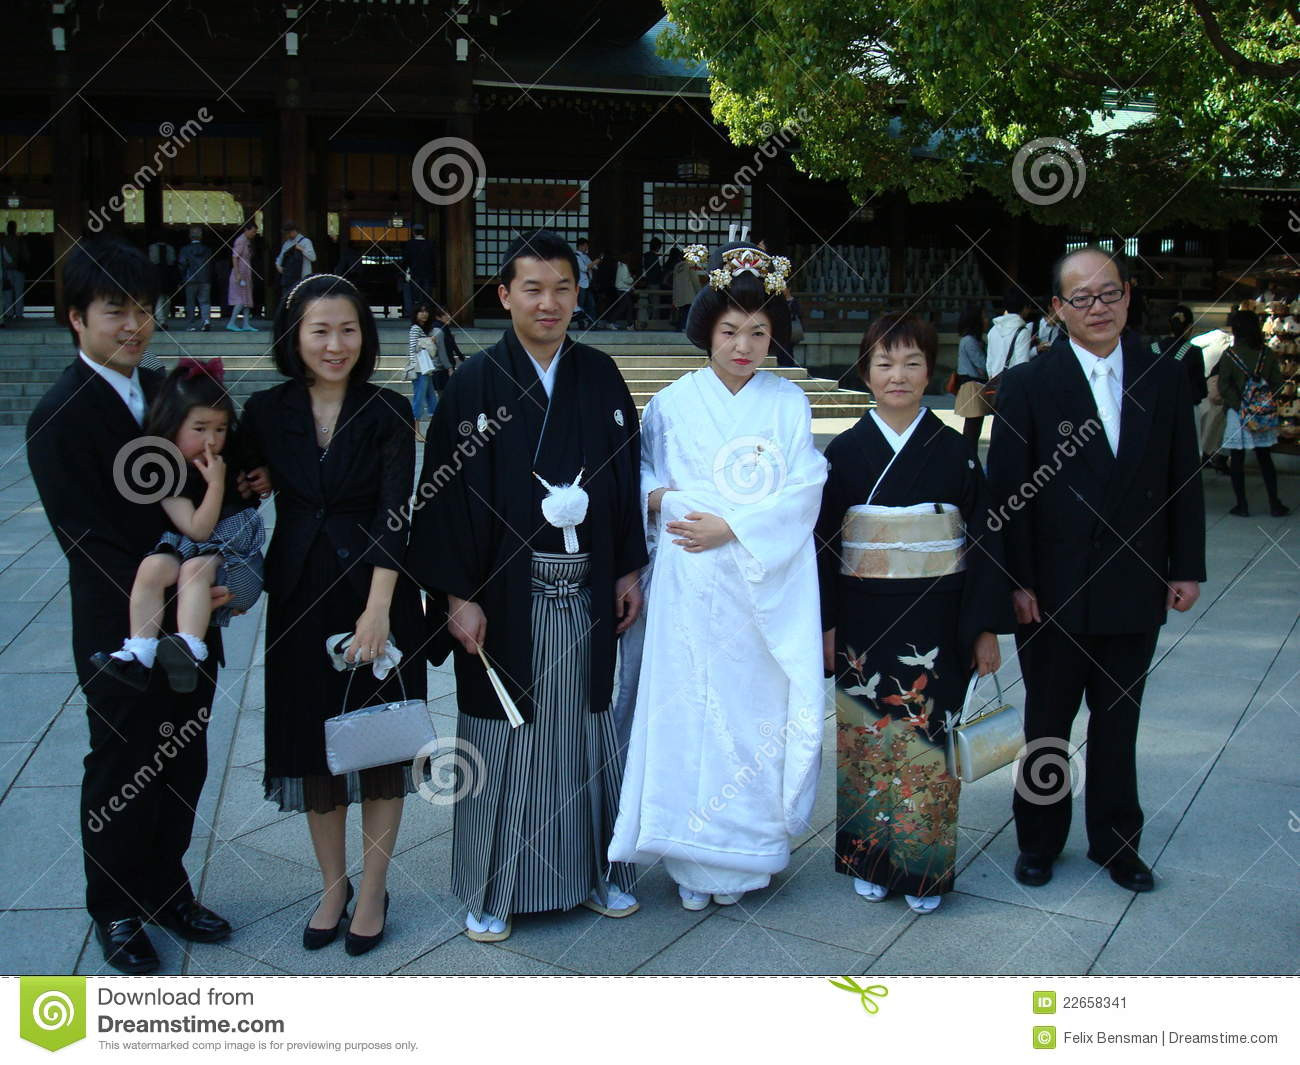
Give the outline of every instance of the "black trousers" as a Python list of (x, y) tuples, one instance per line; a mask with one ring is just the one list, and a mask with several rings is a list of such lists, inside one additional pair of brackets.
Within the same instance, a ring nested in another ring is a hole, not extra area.
[(212, 646), (194, 693), (178, 695), (169, 690), (163, 670), (154, 669), (148, 691), (140, 694), (103, 676), (85, 685), (91, 747), (85, 758), (81, 797), (81, 829), (87, 885), (87, 910), (97, 922), (145, 915), (168, 903), (194, 897), (182, 860), (191, 840), (196, 808), (207, 771), (206, 730), (217, 679)]
[(1089, 854), (1104, 862), (1125, 851), (1136, 854), (1144, 821), (1137, 793), (1135, 746), (1145, 677), (1155, 650), (1158, 630), (1118, 635), (1090, 635), (1065, 632), (1052, 622), (1018, 627), (1016, 638), (1026, 686), (1025, 723), (1027, 754), (1021, 761), (1012, 804), (1020, 851), (1042, 859), (1052, 859), (1063, 850), (1070, 829), (1072, 805), (1069, 777), (1062, 760), (1073, 722), (1085, 696), (1089, 707), (1083, 786)]

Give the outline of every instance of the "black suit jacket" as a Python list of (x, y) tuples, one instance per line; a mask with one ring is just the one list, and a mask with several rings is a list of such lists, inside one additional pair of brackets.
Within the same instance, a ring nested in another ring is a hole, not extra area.
[[(163, 463), (148, 463), (142, 451), (124, 449), (143, 434), (117, 391), (78, 357), (39, 401), (26, 426), (27, 458), (45, 513), (68, 560), (72, 609), (74, 658), (79, 680), (85, 687), (93, 672), (87, 660), (95, 650), (115, 651), (129, 633), (129, 597), (138, 566), (169, 525), (160, 504), (137, 502), (146, 486), (137, 483), (132, 492), (123, 492), (123, 479), (134, 464), (127, 462), (115, 473), (115, 459), (135, 457), (147, 465), (138, 472), (177, 480)], [(140, 379), (147, 403), (153, 400), (164, 375), (141, 369)], [(209, 632), (216, 660), (221, 661), (221, 643), (215, 632)]]
[[(304, 384), (293, 380), (248, 397), (240, 424), (248, 466), (268, 465), (276, 495), (276, 526), (266, 558), (265, 587), (269, 596), (287, 596), (303, 577), (305, 559), (318, 536), (326, 536), (363, 602), (369, 594), (372, 566), (402, 570), (409, 527), (409, 501), (414, 479), (414, 433), (409, 402), (395, 392), (367, 383), (352, 384), (347, 390), (328, 455), (322, 460), (314, 433), (310, 398)], [(376, 507), (376, 487), (381, 501)]]
[(1048, 352), (1004, 374), (987, 466), (1013, 586), (1035, 590), (1045, 621), (1049, 615), (1068, 631), (1082, 633), (1129, 633), (1152, 630), (1165, 622), (1167, 580), (1205, 580), (1205, 521), (1198, 449), (1185, 370), (1174, 361), (1154, 353), (1133, 333), (1123, 336), (1123, 396), (1118, 456), (1111, 454), (1089, 384), (1067, 339), (1062, 337)]

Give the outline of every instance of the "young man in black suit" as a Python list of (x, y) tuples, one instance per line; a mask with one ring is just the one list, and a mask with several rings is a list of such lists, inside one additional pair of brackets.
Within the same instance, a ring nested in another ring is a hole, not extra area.
[[(138, 458), (146, 407), (160, 386), (163, 374), (137, 368), (154, 330), (155, 271), (143, 253), (117, 240), (85, 242), (70, 253), (63, 274), (69, 322), (78, 355), (38, 404), (26, 427), (28, 460), (44, 509), (68, 562), (73, 624), (73, 658), (87, 702), (90, 748), (84, 762), (81, 804), (81, 828), (87, 883), (87, 905), (108, 965), (125, 973), (156, 970), (159, 960), (142, 923), (147, 920), (191, 941), (212, 942), (230, 935), (229, 924), (196, 901), (183, 863), (206, 770), (206, 731), (221, 654), (218, 632), (208, 632), (210, 655), (200, 666), (199, 682), (193, 694), (174, 695), (161, 670), (153, 670), (144, 693), (96, 672), (89, 660), (95, 651), (120, 645), (129, 631), (129, 596), (137, 567), (168, 526), (156, 491), (130, 483), (131, 454)], [(162, 463), (151, 469), (172, 479), (173, 490), (184, 472)], [(213, 588), (214, 607), (230, 599), (224, 588)]]
[(990, 485), (999, 504), (1018, 626), (1017, 639), (1026, 687), (1025, 742), (1013, 803), (1020, 853), (1015, 870), (1017, 881), (1034, 887), (1047, 883), (1070, 830), (1071, 800), (1068, 783), (1048, 765), (1062, 769), (1072, 723), (1085, 694), (1089, 705), (1085, 809), (1090, 858), (1105, 867), (1116, 884), (1133, 891), (1151, 890), (1155, 881), (1138, 852), (1143, 820), (1136, 783), (1135, 742), (1145, 679), (1168, 608), (1184, 612), (1195, 605), (1205, 573), (1205, 524), (1198, 451), (1185, 372), (1173, 361), (1152, 352), (1135, 332), (1124, 333), (1130, 290), (1123, 262), (1094, 246), (1069, 253), (1054, 267), (1054, 310), (1068, 331), (1046, 353), (1004, 374), (988, 461)]

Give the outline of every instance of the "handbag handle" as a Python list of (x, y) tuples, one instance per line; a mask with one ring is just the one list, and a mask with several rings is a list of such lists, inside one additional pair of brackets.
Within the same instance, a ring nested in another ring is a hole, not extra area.
[[(969, 723), (985, 715), (981, 714), (973, 718), (967, 718), (976, 689), (981, 678), (980, 674), (976, 671), (971, 676), (963, 706), (954, 725), (958, 726)], [(992, 674), (997, 696), (998, 704), (1005, 702), (999, 679), (996, 670)]]
[[(358, 670), (365, 667), (366, 663), (360, 663), (347, 670), (348, 677), (342, 704), (342, 714), (355, 713), (364, 708), (352, 711), (346, 710), (347, 703), (353, 678)], [(408, 701), (407, 695), (399, 666), (394, 666), (392, 671), (396, 673), (403, 701)], [(384, 681), (379, 682), (382, 684), (386, 682), (386, 677)]]

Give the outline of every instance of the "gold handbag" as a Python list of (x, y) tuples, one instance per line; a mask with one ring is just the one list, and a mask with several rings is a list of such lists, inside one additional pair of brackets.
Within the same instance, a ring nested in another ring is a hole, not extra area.
[(980, 677), (977, 672), (971, 678), (961, 712), (955, 715), (948, 714), (948, 772), (968, 784), (1014, 761), (1019, 755), (1024, 745), (1023, 713), (1019, 708), (1005, 701), (996, 672), (993, 676), (997, 697), (995, 701), (985, 700), (976, 716), (969, 716)]

